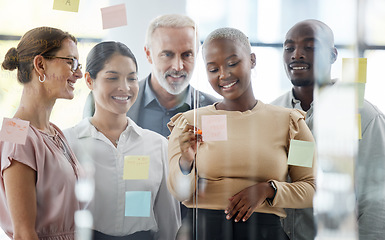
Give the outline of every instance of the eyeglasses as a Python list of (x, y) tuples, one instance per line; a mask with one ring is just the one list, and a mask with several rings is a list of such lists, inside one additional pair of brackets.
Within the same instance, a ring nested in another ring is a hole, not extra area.
[(73, 72), (77, 71), (77, 70), (82, 68), (82, 65), (80, 64), (79, 63), (78, 59), (77, 59), (73, 57), (66, 57), (50, 56), (43, 56), (44, 58), (53, 59), (57, 59), (55, 58), (59, 59), (72, 60), (71, 65), (71, 71)]

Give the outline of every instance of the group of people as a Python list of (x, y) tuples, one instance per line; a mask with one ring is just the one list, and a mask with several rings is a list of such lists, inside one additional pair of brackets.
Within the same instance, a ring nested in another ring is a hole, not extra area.
[[(325, 24), (316, 20), (307, 20), (297, 23), (286, 33), (283, 56), (286, 73), (293, 85), (293, 89), (270, 105), (254, 97), (251, 74), (258, 57), (253, 53), (247, 36), (236, 28), (219, 28), (210, 33), (202, 45), (202, 53), (210, 86), (223, 98), (218, 99), (194, 89), (189, 83), (192, 74), (199, 45), (195, 23), (188, 16), (169, 14), (152, 19), (148, 28), (144, 50), (152, 69), (148, 77), (138, 82), (138, 67), (135, 56), (125, 44), (112, 41), (102, 42), (93, 47), (87, 57), (84, 79), (91, 92), (86, 101), (83, 119), (76, 126), (62, 131), (48, 120), (57, 98), (72, 99), (75, 81), (83, 77), (75, 37), (56, 28), (33, 28), (22, 37), (17, 47), (9, 49), (2, 64), (4, 70), (18, 70), (18, 79), (24, 86), (22, 97), (14, 118), (30, 122), (25, 145), (1, 140), (0, 226), (11, 239), (75, 239), (74, 213), (78, 210), (88, 208), (93, 216), (93, 239), (165, 239), (314, 239), (316, 232), (312, 203), (316, 187), (316, 155), (310, 159), (311, 167), (288, 165), (288, 154), (292, 140), (314, 142), (312, 133), (313, 105), (313, 90), (319, 76), (330, 78), (330, 69), (337, 56), (332, 30)], [(385, 174), (370, 175), (371, 169), (385, 169), (385, 119), (383, 114), (366, 100), (362, 110), (362, 133), (356, 167), (359, 239), (381, 239), (385, 231), (385, 199), (381, 188)], [(75, 183), (86, 174), (81, 163), (91, 160), (94, 164), (95, 194), (90, 203), (78, 202), (74, 191)], [(226, 140), (206, 141), (202, 132), (204, 116), (225, 117)], [(148, 159), (148, 179), (127, 179), (124, 172), (126, 159), (131, 156), (142, 156)], [(150, 211), (144, 215), (128, 215), (129, 204), (140, 200)], [(315, 48), (321, 48), (324, 55), (325, 68), (320, 69), (314, 64)]]

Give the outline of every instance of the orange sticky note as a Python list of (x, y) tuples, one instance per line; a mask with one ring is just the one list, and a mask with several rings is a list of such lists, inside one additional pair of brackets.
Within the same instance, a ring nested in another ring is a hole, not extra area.
[(0, 132), (0, 140), (3, 141), (10, 142), (18, 144), (25, 144), (26, 139), (29, 127), (29, 121), (26, 121), (18, 119), (12, 118), (13, 119), (8, 118), (4, 118), (3, 121), (2, 128)]
[(120, 5), (116, 5), (104, 8), (101, 8), (102, 17), (103, 25), (103, 29), (105, 29), (117, 27), (127, 25), (127, 20), (126, 9), (125, 4), (118, 4)]
[(68, 11), (71, 12), (78, 12), (79, 4), (80, 0), (54, 0), (53, 7), (54, 10)]
[(127, 180), (142, 179), (148, 179), (149, 174), (150, 156), (126, 156), (125, 155), (124, 160), (123, 179)]
[(362, 139), (362, 135), (361, 122), (361, 115), (359, 114), (357, 114), (357, 119), (358, 133), (358, 139)]
[(202, 125), (202, 133), (203, 141), (227, 141), (227, 116), (225, 115), (203, 115), (202, 117), (201, 115)]

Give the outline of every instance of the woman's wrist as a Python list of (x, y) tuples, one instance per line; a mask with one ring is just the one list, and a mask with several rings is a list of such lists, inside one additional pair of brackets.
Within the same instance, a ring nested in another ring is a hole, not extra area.
[(179, 165), (181, 170), (184, 175), (186, 175), (190, 173), (193, 167), (193, 161), (190, 161), (186, 160), (181, 156), (179, 159)]

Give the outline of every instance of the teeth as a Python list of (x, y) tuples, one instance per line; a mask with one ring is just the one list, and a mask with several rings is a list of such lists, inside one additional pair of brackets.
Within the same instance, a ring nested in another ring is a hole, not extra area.
[(121, 97), (113, 96), (112, 98), (114, 99), (123, 101), (128, 100), (129, 97)]
[(68, 81), (69, 86), (73, 87), (74, 85), (74, 83), (70, 81)]
[(224, 86), (221, 87), (225, 88), (229, 88), (236, 84), (236, 81), (234, 82)]
[(307, 69), (307, 67), (292, 67), (293, 70), (303, 70)]

